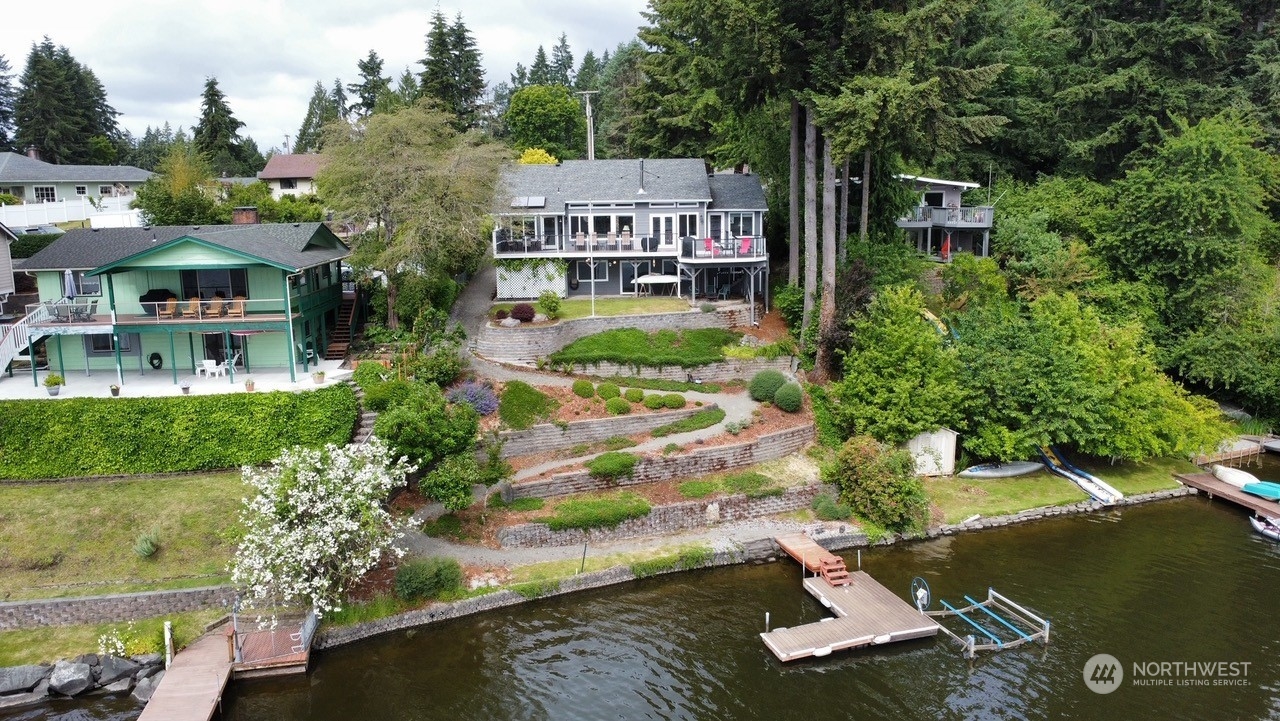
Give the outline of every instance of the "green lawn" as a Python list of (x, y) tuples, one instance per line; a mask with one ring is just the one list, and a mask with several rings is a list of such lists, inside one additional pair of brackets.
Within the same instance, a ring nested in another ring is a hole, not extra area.
[(224, 609), (212, 609), (136, 621), (130, 634), (127, 623), (50, 627), (0, 632), (0, 667), (30, 664), (46, 663), (87, 653), (98, 653), (98, 636), (116, 630), (123, 639), (128, 635), (132, 642), (127, 641), (127, 651), (131, 653), (144, 653), (161, 652), (163, 648), (163, 621), (172, 621), (176, 648), (180, 648), (200, 637), (205, 626), (226, 614)]
[[(85, 595), (223, 584), (241, 500), (248, 492), (238, 472), (88, 483), (0, 485), (0, 591), (12, 600)], [(140, 558), (133, 549), (139, 535), (155, 531), (160, 551), (150, 558)]]
[[(690, 311), (691, 307), (686, 299), (668, 297), (611, 297), (595, 299), (595, 316), (606, 316), (639, 315)], [(591, 299), (574, 298), (562, 300), (559, 315), (559, 319), (572, 319), (592, 316)], [(501, 309), (510, 311), (515, 303), (495, 303), (490, 311)], [(532, 302), (535, 308), (537, 308), (536, 302)]]
[(1188, 460), (1176, 458), (1163, 458), (1140, 462), (1123, 462), (1112, 465), (1101, 459), (1082, 459), (1078, 461), (1074, 457), (1071, 461), (1084, 470), (1100, 478), (1126, 495), (1133, 495), (1175, 488), (1180, 484), (1172, 477), (1176, 473), (1195, 473), (1202, 471)]
[(1042, 471), (1031, 475), (1014, 478), (986, 480), (955, 478), (923, 479), (929, 499), (943, 511), (945, 523), (955, 523), (977, 514), (987, 517), (1009, 514), (1036, 507), (1068, 504), (1089, 499), (1088, 495), (1066, 479)]
[(738, 343), (741, 333), (718, 328), (672, 330), (663, 330), (649, 333), (633, 327), (610, 330), (580, 338), (548, 357), (554, 363), (572, 363), (589, 365), (602, 362), (610, 362), (622, 365), (659, 367), (674, 366), (693, 368), (724, 360), (723, 347)]

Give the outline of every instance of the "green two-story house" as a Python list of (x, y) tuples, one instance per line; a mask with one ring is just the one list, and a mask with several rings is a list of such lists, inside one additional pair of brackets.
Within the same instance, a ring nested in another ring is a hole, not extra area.
[[(175, 383), (214, 364), (232, 382), (238, 372), (287, 368), (293, 381), (324, 353), (339, 333), (349, 334), (354, 298), (344, 298), (340, 264), (350, 249), (322, 223), (202, 226), (171, 226), (72, 230), (21, 264), (20, 270), (36, 277), (41, 300), (0, 338), (0, 367), (8, 367), (21, 352), (35, 358), (35, 346), (43, 341), (49, 369), (72, 382), (79, 372), (108, 371), (123, 384), (133, 374), (167, 373)], [(35, 362), (31, 376), (38, 381)]]

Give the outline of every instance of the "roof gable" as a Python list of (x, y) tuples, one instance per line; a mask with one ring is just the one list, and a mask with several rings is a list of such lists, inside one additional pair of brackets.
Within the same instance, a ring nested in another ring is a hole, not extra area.
[(324, 163), (321, 155), (315, 154), (276, 154), (269, 159), (265, 168), (256, 175), (262, 180), (281, 179), (313, 179)]
[(144, 182), (152, 176), (151, 172), (132, 166), (62, 165), (49, 163), (11, 152), (1, 152), (0, 157), (0, 183), (51, 182), (68, 182), (139, 183)]
[(16, 234), (10, 229), (2, 223), (0, 223), (0, 239), (7, 243), (12, 242), (16, 242), (17, 238)]
[(510, 165), (503, 169), (505, 196), (500, 204), (504, 212), (511, 212), (511, 201), (515, 198), (543, 197), (546, 201), (541, 209), (528, 209), (533, 212), (563, 214), (566, 203), (603, 203), (665, 201), (711, 201), (711, 195), (704, 162), (698, 159), (617, 159), (613, 160), (569, 160), (553, 165)]
[(752, 174), (714, 174), (708, 178), (712, 199), (711, 208), (717, 210), (756, 210), (767, 211), (768, 205), (759, 177)]

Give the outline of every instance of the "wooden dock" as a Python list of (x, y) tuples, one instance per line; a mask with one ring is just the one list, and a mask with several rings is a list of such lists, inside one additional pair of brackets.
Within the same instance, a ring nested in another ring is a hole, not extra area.
[(1238, 439), (1228, 446), (1221, 449), (1214, 453), (1199, 456), (1192, 460), (1196, 465), (1205, 466), (1216, 463), (1226, 463), (1230, 465), (1235, 465), (1239, 462), (1247, 465), (1255, 461), (1259, 461), (1264, 450), (1263, 442), (1266, 438), (1254, 436), (1248, 436)]
[(222, 632), (216, 631), (206, 634), (176, 655), (150, 700), (139, 717), (139, 721), (210, 721), (218, 710), (223, 692), (232, 672), (228, 655), (226, 638)]
[(835, 651), (933, 636), (938, 633), (940, 626), (862, 571), (848, 572), (842, 559), (826, 550), (802, 533), (774, 538), (779, 547), (802, 564), (807, 571), (820, 575), (804, 578), (804, 589), (837, 616), (792, 628), (781, 628), (760, 634), (764, 644), (782, 661), (825, 656)]
[(1245, 492), (1238, 488), (1220, 480), (1210, 473), (1197, 473), (1195, 474), (1176, 474), (1176, 478), (1185, 485), (1195, 488), (1207, 494), (1211, 499), (1217, 497), (1237, 504), (1259, 515), (1270, 518), (1280, 517), (1280, 504)]

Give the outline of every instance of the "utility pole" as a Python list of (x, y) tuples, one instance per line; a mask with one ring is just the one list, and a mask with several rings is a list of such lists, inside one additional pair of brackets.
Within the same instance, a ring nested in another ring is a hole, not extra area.
[(597, 94), (600, 91), (579, 91), (575, 93), (584, 97), (585, 109), (587, 124), (587, 160), (595, 160), (594, 137), (594, 124), (593, 111), (591, 103), (591, 95)]

